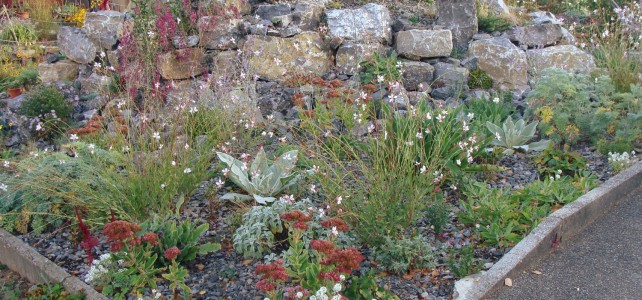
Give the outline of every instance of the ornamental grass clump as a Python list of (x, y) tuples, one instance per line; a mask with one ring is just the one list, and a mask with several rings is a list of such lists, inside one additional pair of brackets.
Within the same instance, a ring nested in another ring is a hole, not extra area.
[[(432, 201), (435, 192), (446, 183), (453, 185), (467, 168), (472, 165), (484, 142), (471, 129), (473, 114), (466, 115), (461, 108), (453, 109), (441, 108), (431, 109), (425, 104), (415, 107), (410, 107), (407, 114), (396, 114), (385, 103), (381, 112), (385, 119), (380, 127), (373, 123), (368, 127), (369, 135), (363, 139), (333, 135), (319, 138), (322, 142), (316, 145), (315, 156), (319, 158), (317, 169), (312, 176), (319, 185), (323, 194), (329, 201), (332, 206), (341, 209), (347, 221), (361, 241), (370, 246), (377, 246), (382, 244), (387, 236), (399, 236), (417, 221), (425, 207)], [(317, 185), (313, 184), (309, 190), (316, 192)]]

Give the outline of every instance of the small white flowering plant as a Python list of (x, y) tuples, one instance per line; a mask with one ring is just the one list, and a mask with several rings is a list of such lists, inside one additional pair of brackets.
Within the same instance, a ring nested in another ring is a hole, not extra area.
[(87, 274), (84, 279), (84, 281), (94, 286), (104, 286), (110, 283), (113, 277), (112, 273), (116, 273), (122, 271), (120, 266), (123, 262), (116, 261), (113, 256), (109, 253), (101, 254), (98, 259), (94, 260)]
[(228, 166), (223, 173), (233, 182), (249, 194), (228, 193), (219, 198), (222, 200), (254, 200), (258, 203), (263, 205), (274, 202), (276, 200), (275, 196), (294, 185), (300, 179), (300, 175), (292, 171), (296, 165), (298, 157), (298, 150), (289, 151), (283, 154), (274, 161), (270, 162), (262, 147), (257, 154), (253, 162), (248, 166), (247, 161), (239, 160), (225, 153), (217, 152), (219, 159)]
[(615, 171), (619, 173), (623, 171), (637, 162), (638, 160), (635, 155), (635, 151), (631, 151), (630, 153), (626, 152), (621, 153), (617, 153), (609, 152), (608, 155), (608, 160), (609, 164), (613, 169)]

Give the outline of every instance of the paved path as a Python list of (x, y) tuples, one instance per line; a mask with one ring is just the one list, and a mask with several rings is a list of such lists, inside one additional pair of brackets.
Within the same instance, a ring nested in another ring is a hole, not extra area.
[[(552, 299), (569, 300), (575, 299), (624, 300), (642, 300), (642, 189), (638, 189), (618, 205), (588, 227), (579, 235), (540, 261), (533, 264), (517, 278), (513, 278), (513, 287), (504, 286), (487, 299), (500, 300)], [(538, 270), (542, 275), (530, 273)]]

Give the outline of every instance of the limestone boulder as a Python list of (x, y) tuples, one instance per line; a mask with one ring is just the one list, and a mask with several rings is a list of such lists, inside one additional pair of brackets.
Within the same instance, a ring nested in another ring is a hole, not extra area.
[(456, 95), (457, 94), (468, 90), (467, 80), (469, 76), (469, 70), (467, 69), (451, 63), (439, 62), (434, 64), (433, 85), (433, 89), (430, 94), (433, 98), (438, 99), (445, 100)]
[(249, 36), (248, 41), (245, 45), (245, 53), (251, 54), (248, 60), (250, 69), (262, 78), (269, 80), (282, 81), (295, 74), (302, 74), (315, 76), (319, 76), (325, 74), (333, 65), (331, 54), (324, 50), (323, 41), (319, 34), (315, 32), (305, 32), (290, 38), (284, 38), (268, 36)]
[(437, 0), (437, 23), (452, 31), (452, 35), (454, 47), (460, 49), (467, 49), (469, 42), (478, 31), (477, 18), (476, 0)]
[(204, 52), (202, 48), (190, 48), (186, 49), (179, 49), (160, 55), (158, 61), (158, 68), (159, 72), (164, 79), (172, 80), (177, 79), (186, 79), (200, 75), (204, 69)]
[(420, 85), (425, 88), (429, 87), (433, 80), (433, 75), (435, 68), (428, 63), (413, 61), (402, 61), (402, 66), (403, 74), (402, 72), (403, 79), (403, 83), (406, 90), (410, 91), (414, 91), (421, 90)]
[(58, 81), (74, 81), (78, 76), (79, 71), (78, 64), (70, 60), (67, 59), (51, 63), (44, 62), (38, 65), (38, 71), (40, 79), (44, 83), (52, 83)]
[(188, 80), (182, 81), (175, 81), (173, 88), (168, 92), (167, 99), (170, 107), (175, 107), (184, 104), (188, 104), (190, 107), (194, 105), (198, 107), (213, 108), (215, 107), (215, 94), (210, 88), (201, 88), (208, 85), (207, 83), (196, 80), (194, 81)]
[(399, 55), (411, 59), (418, 60), (423, 58), (446, 57), (451, 54), (453, 47), (452, 35), (450, 30), (418, 30), (403, 31), (399, 32), (396, 37), (396, 50)]
[(104, 11), (92, 12), (86, 13), (84, 28), (89, 38), (99, 47), (105, 49), (110, 49), (117, 43), (118, 37), (122, 32), (125, 15), (121, 12), (110, 10)]
[(528, 14), (531, 19), (531, 24), (537, 25), (540, 24), (553, 24), (562, 25), (562, 21), (556, 18), (556, 16), (550, 12), (542, 11), (535, 11), (537, 12), (532, 12)]
[(199, 37), (196, 35), (191, 35), (189, 36), (176, 36), (172, 39), (172, 43), (175, 48), (179, 49), (196, 47), (198, 45), (199, 41)]
[(87, 64), (94, 61), (98, 48), (89, 38), (83, 29), (65, 26), (62, 26), (59, 30), (57, 37), (57, 43), (61, 51), (66, 57), (75, 62), (82, 64)]
[(502, 16), (507, 16), (511, 14), (510, 8), (505, 4), (504, 0), (479, 0), (480, 5), (485, 5), (488, 10), (493, 14)]
[(525, 52), (521, 50), (506, 38), (500, 37), (499, 38), (485, 39), (472, 42), (468, 52), (468, 56), (476, 59), (478, 68), (486, 72), (493, 80), (493, 84), (495, 88), (504, 89), (514, 89), (521, 90), (527, 87), (528, 83), (528, 64)]
[(366, 41), (375, 41), (387, 44), (391, 43), (392, 32), (391, 27), (392, 21), (389, 11), (384, 5), (370, 3), (356, 9), (336, 9), (326, 11), (327, 22), (329, 33), (332, 37), (348, 40), (352, 40), (361, 42)]
[(358, 73), (361, 62), (372, 61), (375, 54), (385, 55), (388, 48), (379, 43), (360, 43), (351, 41), (347, 41), (338, 48), (336, 55), (336, 63), (337, 71), (342, 74), (351, 75)]
[(276, 4), (259, 4), (256, 10), (256, 13), (261, 19), (269, 21), (275, 24), (283, 27), (287, 27), (292, 20), (292, 16), (291, 15), (293, 7), (290, 3), (278, 3)]
[(101, 75), (93, 72), (90, 76), (78, 79), (80, 83), (81, 89), (81, 93), (85, 95), (92, 94), (98, 94), (105, 93), (108, 89), (111, 79), (109, 76)]
[(212, 59), (211, 72), (216, 75), (220, 77), (221, 76), (229, 78), (234, 77), (240, 75), (242, 69), (241, 58), (238, 52), (233, 50), (229, 50), (227, 51), (222, 51), (216, 54)]
[(218, 2), (219, 4), (223, 4), (228, 8), (234, 8), (238, 10), (239, 14), (244, 15), (250, 14), (252, 10), (252, 6), (249, 0), (212, 0)]
[(199, 44), (200, 46), (210, 50), (221, 50), (238, 49), (242, 42), (243, 37), (239, 26), (242, 20), (235, 18), (223, 22), (219, 22), (211, 16), (205, 16), (198, 19), (199, 37)]
[(529, 50), (526, 52), (529, 66), (535, 73), (539, 73), (543, 70), (549, 68), (557, 68), (571, 72), (590, 73), (596, 66), (593, 56), (572, 45), (561, 45), (540, 49)]
[(558, 24), (548, 23), (540, 24), (525, 26), (521, 26), (514, 28), (509, 34), (510, 41), (517, 43), (521, 46), (528, 48), (541, 48), (558, 44), (564, 37), (564, 32), (562, 26)]
[(303, 31), (309, 31), (314, 30), (319, 26), (320, 20), (324, 10), (324, 6), (320, 3), (313, 1), (302, 1), (295, 4), (286, 3), (268, 4), (262, 4), (257, 6), (256, 13), (261, 19), (271, 22), (275, 26), (284, 28), (290, 26), (296, 27)]

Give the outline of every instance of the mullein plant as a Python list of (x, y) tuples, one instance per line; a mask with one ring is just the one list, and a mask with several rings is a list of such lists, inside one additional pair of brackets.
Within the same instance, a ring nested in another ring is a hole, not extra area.
[(257, 203), (265, 205), (276, 200), (275, 196), (297, 183), (301, 176), (295, 172), (292, 172), (298, 159), (298, 150), (289, 151), (283, 154), (272, 163), (268, 160), (263, 148), (260, 148), (253, 162), (248, 165), (248, 162), (236, 159), (225, 153), (217, 152), (219, 159), (228, 166), (225, 169), (224, 173), (229, 175), (229, 179), (249, 194), (228, 193), (219, 198), (222, 200), (255, 200)]
[(528, 141), (534, 138), (536, 132), (536, 128), (539, 122), (535, 121), (527, 124), (522, 118), (515, 123), (510, 116), (501, 125), (501, 127), (488, 121), (486, 125), (488, 129), (495, 137), (491, 144), (506, 149), (502, 152), (509, 155), (512, 154), (516, 151), (526, 152), (531, 151), (543, 151), (549, 147), (550, 141), (548, 140), (543, 140), (527, 144)]

